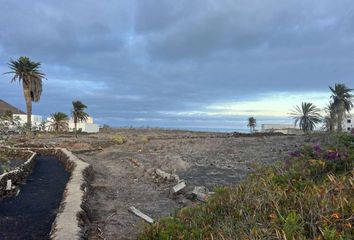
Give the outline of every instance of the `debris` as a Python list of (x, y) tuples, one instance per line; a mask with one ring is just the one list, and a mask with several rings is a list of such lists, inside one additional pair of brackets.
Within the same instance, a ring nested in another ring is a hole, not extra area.
[(139, 160), (134, 159), (130, 157), (130, 158), (127, 159), (131, 162), (131, 163), (137, 167), (140, 167), (141, 164), (137, 161)]
[(16, 196), (18, 196), (20, 192), (19, 188), (18, 190), (17, 188)]
[(192, 193), (196, 196), (199, 201), (206, 202), (206, 201), (208, 198), (208, 196), (209, 192), (207, 188), (203, 186), (199, 186), (195, 187)]
[(99, 226), (98, 226), (96, 230), (97, 230), (98, 233), (97, 234), (101, 239), (105, 240), (105, 237), (103, 236), (103, 232)]
[(7, 179), (6, 190), (8, 191), (12, 189), (12, 181), (10, 178), (8, 181)]
[(186, 186), (185, 181), (182, 181), (176, 185), (172, 188), (173, 192), (176, 193), (185, 188)]
[(153, 222), (154, 224), (154, 220), (150, 217), (140, 211), (133, 206), (129, 208), (130, 210), (131, 211), (136, 215), (141, 218), (147, 222), (152, 224)]
[(105, 222), (106, 224), (108, 220), (115, 215), (119, 214), (116, 212), (115, 212), (111, 214), (106, 218)]
[(179, 176), (175, 174), (170, 174), (165, 172), (160, 169), (157, 168), (155, 171), (156, 175), (157, 175), (162, 178), (169, 181), (174, 181), (179, 182)]

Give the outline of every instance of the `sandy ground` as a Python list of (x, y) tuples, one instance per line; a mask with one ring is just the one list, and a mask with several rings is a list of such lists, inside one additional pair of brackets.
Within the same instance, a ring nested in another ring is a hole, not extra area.
[(175, 196), (171, 193), (171, 188), (177, 183), (159, 180), (154, 173), (155, 169), (159, 168), (169, 173), (174, 173), (186, 180), (187, 186), (184, 192), (188, 193), (196, 186), (206, 186), (211, 192), (214, 187), (236, 184), (252, 170), (255, 164), (268, 164), (278, 160), (285, 160), (288, 156), (288, 152), (297, 148), (305, 142), (316, 143), (320, 142), (320, 137), (292, 136), (252, 137), (233, 137), (229, 134), (215, 133), (199, 133), (176, 131), (148, 130), (138, 130), (126, 129), (118, 132), (126, 137), (127, 142), (121, 145), (114, 144), (111, 140), (112, 136), (117, 133), (103, 133), (92, 135), (81, 136), (77, 139), (71, 136), (42, 136), (31, 142), (66, 147), (75, 152), (79, 158), (91, 164), (94, 170), (94, 179), (91, 185), (92, 191), (88, 203), (91, 209), (91, 217), (92, 225), (88, 239), (135, 239), (143, 226), (142, 220), (130, 212), (129, 207), (134, 206), (154, 219), (171, 215), (177, 209), (187, 205), (199, 204), (186, 198), (187, 194)]

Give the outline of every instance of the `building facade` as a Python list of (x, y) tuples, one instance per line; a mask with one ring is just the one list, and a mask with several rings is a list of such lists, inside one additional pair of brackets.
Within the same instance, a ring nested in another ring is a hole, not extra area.
[(343, 130), (350, 133), (354, 133), (354, 115), (349, 115), (344, 119), (343, 124)]
[[(77, 125), (77, 130), (83, 132), (91, 133), (95, 133), (99, 132), (99, 125), (94, 123), (92, 117), (88, 117), (86, 121), (84, 122), (78, 122)], [(71, 118), (69, 122), (69, 131), (73, 132), (75, 127), (75, 125), (73, 119)]]
[[(99, 125), (94, 123), (92, 117), (88, 117), (86, 121), (77, 123), (77, 130), (78, 132), (95, 133), (99, 132)], [(71, 118), (68, 122), (68, 127), (69, 132), (74, 132), (75, 128), (75, 124), (73, 119)], [(47, 120), (47, 125), (46, 130), (49, 131), (50, 131), (50, 127), (49, 126), (52, 121), (51, 117), (48, 117)]]
[[(31, 120), (32, 128), (35, 128), (33, 129), (39, 128), (40, 124), (44, 121), (43, 120), (42, 116), (38, 115), (31, 115)], [(13, 114), (13, 116), (19, 119), (20, 126), (21, 125), (25, 125), (27, 122), (27, 115), (25, 114)]]

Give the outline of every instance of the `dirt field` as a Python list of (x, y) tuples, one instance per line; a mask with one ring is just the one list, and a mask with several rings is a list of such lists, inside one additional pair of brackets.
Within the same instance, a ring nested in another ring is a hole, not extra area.
[[(294, 136), (250, 137), (233, 137), (229, 134), (215, 133), (199, 133), (176, 131), (148, 130), (127, 130), (119, 131), (128, 141), (120, 145), (112, 143), (112, 137), (119, 132), (111, 133), (80, 136), (77, 140), (72, 136), (40, 136), (31, 142), (66, 147), (73, 151), (83, 160), (93, 165), (95, 175), (92, 185), (92, 193), (89, 199), (89, 205), (92, 212), (91, 216), (92, 226), (88, 239), (135, 239), (143, 225), (143, 221), (129, 211), (129, 207), (134, 206), (154, 219), (170, 215), (178, 208), (199, 203), (189, 199), (189, 193), (196, 186), (206, 186), (211, 192), (215, 186), (231, 185), (238, 182), (253, 169), (254, 164), (268, 164), (278, 160), (285, 160), (288, 156), (288, 152), (297, 148), (305, 142), (317, 143), (321, 140), (317, 137)], [(187, 186), (184, 190), (184, 194), (176, 195), (171, 194), (171, 188), (177, 183), (165, 181), (156, 177), (155, 171), (157, 167), (168, 173), (174, 173), (186, 181)]]

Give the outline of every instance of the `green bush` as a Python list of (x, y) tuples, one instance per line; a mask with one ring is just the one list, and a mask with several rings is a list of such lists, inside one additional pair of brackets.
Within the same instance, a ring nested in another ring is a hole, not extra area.
[(112, 138), (112, 141), (116, 144), (120, 145), (125, 143), (127, 141), (126, 139), (123, 135), (119, 134), (115, 134)]
[(337, 138), (339, 143), (347, 147), (353, 145), (354, 145), (354, 135), (352, 134), (345, 133), (341, 133), (336, 135)]

